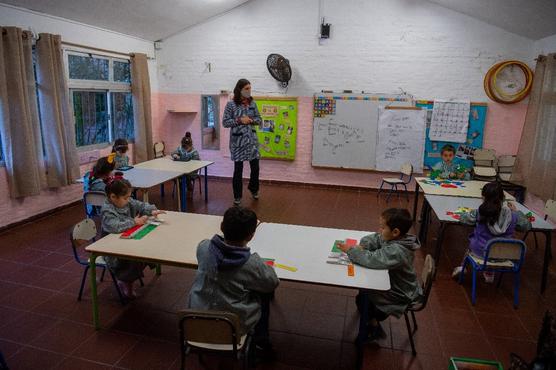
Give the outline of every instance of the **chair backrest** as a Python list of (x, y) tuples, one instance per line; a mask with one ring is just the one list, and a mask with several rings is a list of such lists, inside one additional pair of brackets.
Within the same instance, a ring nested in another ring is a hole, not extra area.
[(230, 312), (196, 310), (188, 309), (180, 312), (180, 319), (179, 323), (182, 340), (190, 342), (197, 342), (211, 344), (223, 344), (232, 345), (235, 352), (241, 339), (240, 322), (238, 315)]
[(523, 260), (525, 252), (526, 245), (523, 241), (518, 239), (500, 238), (495, 238), (488, 241), (486, 247), (485, 262), (490, 259), (511, 260), (515, 262), (518, 261), (518, 264), (514, 266), (515, 269), (519, 269)]
[(404, 163), (401, 167), (400, 172), (404, 175), (406, 175), (411, 177), (413, 173), (413, 167), (411, 163)]
[(544, 212), (547, 217), (553, 221), (556, 221), (556, 200), (548, 199), (545, 205), (545, 207)]
[(423, 298), (422, 309), (426, 306), (432, 287), (433, 280), (435, 275), (435, 268), (436, 270), (434, 258), (429, 254), (425, 258), (424, 265), (421, 276), (422, 280)]
[(154, 154), (155, 158), (157, 158), (164, 157), (165, 153), (164, 154), (165, 146), (165, 145), (163, 141), (159, 142), (154, 143), (153, 150), (154, 148)]
[(101, 191), (89, 191), (84, 193), (83, 198), (84, 201), (86, 205), (98, 206), (102, 206), (107, 198), (106, 193)]
[(503, 155), (498, 157), (497, 161), (497, 165), (501, 172), (511, 172), (515, 164), (516, 160), (516, 156), (508, 155)]
[(485, 167), (475, 166), (474, 168), (473, 166), (473, 171), (476, 176), (491, 177), (495, 177), (497, 173), (495, 168), (491, 167)]
[(86, 265), (88, 262), (85, 260), (81, 260), (77, 249), (89, 244), (97, 235), (97, 230), (95, 222), (91, 219), (87, 218), (75, 225), (70, 233), (70, 239), (72, 247), (75, 260), (81, 264)]
[(476, 149), (473, 155), (474, 159), (475, 166), (480, 166), (493, 167), (495, 164), (496, 158), (495, 151), (491, 149)]

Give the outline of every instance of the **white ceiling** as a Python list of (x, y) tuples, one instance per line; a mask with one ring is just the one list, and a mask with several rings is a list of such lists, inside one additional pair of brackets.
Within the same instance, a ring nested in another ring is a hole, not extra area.
[[(0, 0), (5, 3), (68, 19), (154, 41), (164, 38), (207, 19), (225, 12), (250, 0)], [(436, 4), (473, 17), (516, 34), (535, 40), (556, 34), (556, 0), (427, 0)], [(311, 2), (306, 6), (317, 6)]]
[(223, 13), (249, 0), (0, 0), (1, 2), (76, 21), (148, 40), (155, 41), (176, 33), (186, 28), (219, 14)]
[(536, 40), (556, 34), (556, 0), (428, 0), (445, 7), (468, 15), (511, 32), (531, 39)]

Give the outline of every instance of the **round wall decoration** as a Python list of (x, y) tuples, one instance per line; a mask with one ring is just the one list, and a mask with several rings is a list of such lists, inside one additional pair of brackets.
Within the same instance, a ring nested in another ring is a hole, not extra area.
[(487, 95), (491, 100), (505, 104), (510, 104), (518, 102), (524, 99), (529, 93), (531, 89), (533, 80), (533, 73), (529, 67), (524, 63), (519, 61), (512, 60), (500, 62), (491, 67), (485, 76), (484, 81), (484, 88)]

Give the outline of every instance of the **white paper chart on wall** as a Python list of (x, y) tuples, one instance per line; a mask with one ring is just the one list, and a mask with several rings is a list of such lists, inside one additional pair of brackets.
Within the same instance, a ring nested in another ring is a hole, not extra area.
[(434, 100), (429, 136), (430, 140), (435, 141), (446, 141), (451, 142), (462, 143), (466, 142), (469, 123), (470, 101), (456, 101)]

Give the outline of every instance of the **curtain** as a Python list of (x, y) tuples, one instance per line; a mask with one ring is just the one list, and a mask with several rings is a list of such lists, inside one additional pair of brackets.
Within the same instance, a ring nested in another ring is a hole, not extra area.
[(48, 187), (53, 188), (69, 185), (80, 176), (77, 152), (75, 142), (75, 130), (73, 117), (71, 113), (61, 45), (61, 39), (60, 35), (41, 33), (36, 44), (37, 61), (36, 65), (40, 114), (44, 146), (44, 158), (46, 170), (46, 182)]
[(139, 163), (154, 158), (152, 131), (151, 104), (150, 85), (147, 61), (147, 56), (144, 54), (136, 53), (131, 55), (131, 86), (133, 102), (134, 120), (134, 130), (135, 140), (133, 154), (134, 152), (134, 162)]
[(32, 45), (32, 34), (15, 27), (0, 27), (2, 38), (0, 44), (0, 130), (2, 146), (8, 179), (10, 196), (15, 198), (40, 194), (41, 189), (42, 159), (42, 150), (40, 132), (40, 125), (38, 117), (35, 81), (33, 68)]
[(534, 79), (524, 126), (519, 146), (516, 165), (511, 179), (526, 186), (528, 191), (534, 195), (544, 200), (556, 198), (556, 54), (550, 54), (546, 56), (538, 56)]

